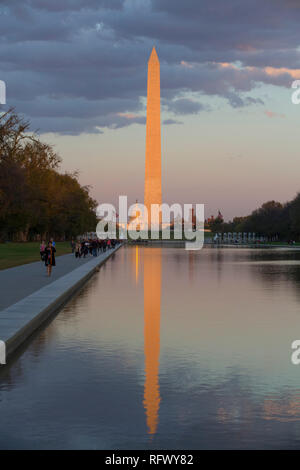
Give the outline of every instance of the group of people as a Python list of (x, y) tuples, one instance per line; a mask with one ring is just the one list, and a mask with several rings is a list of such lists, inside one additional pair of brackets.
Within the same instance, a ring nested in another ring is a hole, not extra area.
[[(81, 257), (85, 258), (89, 255), (96, 257), (101, 252), (106, 252), (106, 250), (113, 249), (121, 241), (113, 239), (112, 240), (108, 239), (104, 240), (94, 239), (90, 239), (78, 240), (75, 242), (72, 238), (71, 245), (72, 253), (75, 253), (75, 257), (79, 259)], [(40, 245), (40, 254), (42, 262), (44, 262), (47, 269), (47, 275), (51, 277), (52, 267), (56, 265), (55, 258), (56, 248), (56, 244), (52, 237), (47, 244), (44, 240)]]
[(55, 259), (56, 247), (55, 249), (56, 244), (52, 237), (48, 242), (47, 245), (43, 240), (40, 246), (40, 253), (41, 259), (45, 264), (47, 271), (48, 276), (51, 276), (52, 268), (52, 267), (56, 265)]
[(73, 239), (71, 242), (72, 253), (75, 253), (75, 258), (81, 258), (81, 257), (85, 258), (89, 255), (96, 257), (101, 252), (106, 252), (107, 249), (111, 249), (115, 247), (119, 242), (118, 240), (110, 239), (103, 240), (95, 239), (86, 239), (76, 242)]

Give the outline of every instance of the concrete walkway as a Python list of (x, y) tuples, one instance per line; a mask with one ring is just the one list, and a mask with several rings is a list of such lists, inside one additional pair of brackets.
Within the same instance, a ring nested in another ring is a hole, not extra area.
[[(61, 267), (56, 274), (56, 278), (45, 278), (45, 271), (41, 272), (42, 266), (37, 263), (22, 266), (18, 268), (13, 268), (2, 272), (2, 281), (4, 282), (2, 291), (5, 296), (5, 273), (8, 273), (9, 287), (5, 302), (10, 302), (8, 307), (0, 310), (0, 343), (1, 351), (0, 364), (5, 364), (8, 357), (13, 354), (16, 349), (29, 338), (36, 329), (53, 313), (57, 312), (85, 283), (98, 269), (99, 266), (103, 263), (121, 247), (119, 244), (117, 247), (100, 254), (98, 257), (91, 257), (81, 260), (74, 260), (71, 255), (63, 256), (57, 260), (65, 259), (70, 271), (66, 273), (63, 272), (66, 267)], [(18, 281), (14, 276), (14, 272), (19, 278), (22, 288), (20, 293), (18, 287)], [(16, 300), (18, 295), (21, 300)], [(34, 283), (30, 282), (33, 277)]]
[[(0, 311), (15, 303), (43, 287), (48, 285), (77, 268), (92, 260), (94, 258), (89, 255), (85, 258), (76, 259), (74, 254), (69, 254), (56, 257), (56, 265), (52, 270), (52, 274), (50, 278), (47, 275), (45, 264), (40, 261), (15, 267), (0, 271), (0, 289), (1, 293), (0, 298)], [(100, 252), (100, 256), (96, 258), (100, 261), (100, 257), (106, 254)]]

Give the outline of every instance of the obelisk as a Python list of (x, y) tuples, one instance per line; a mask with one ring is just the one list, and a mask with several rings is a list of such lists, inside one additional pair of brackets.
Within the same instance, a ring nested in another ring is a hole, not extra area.
[(148, 63), (147, 99), (146, 141), (145, 174), (145, 180), (144, 203), (148, 211), (148, 222), (150, 227), (151, 204), (162, 204), (161, 173), (161, 138), (160, 115), (160, 63), (154, 46), (153, 48)]

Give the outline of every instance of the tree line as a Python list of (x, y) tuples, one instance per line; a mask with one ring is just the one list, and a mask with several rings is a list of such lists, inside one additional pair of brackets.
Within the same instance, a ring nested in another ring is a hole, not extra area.
[(291, 240), (300, 241), (300, 194), (299, 192), (293, 200), (283, 204), (274, 200), (266, 202), (259, 208), (253, 211), (250, 215), (243, 217), (235, 217), (232, 221), (224, 222), (223, 217), (210, 218), (206, 225), (211, 229), (213, 233), (244, 232), (254, 232), (258, 235), (285, 241)]
[(30, 123), (23, 120), (12, 108), (5, 113), (0, 114), (0, 241), (12, 240), (17, 241), (23, 241), (47, 239), (52, 236), (60, 240), (65, 240), (88, 231), (94, 231), (97, 223), (96, 210), (97, 203), (89, 194), (89, 187), (80, 185), (77, 173), (59, 173), (61, 159), (52, 146), (41, 141), (37, 135), (29, 131)]

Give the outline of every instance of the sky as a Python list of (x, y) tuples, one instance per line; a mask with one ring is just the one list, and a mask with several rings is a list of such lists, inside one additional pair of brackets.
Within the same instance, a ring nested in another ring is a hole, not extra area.
[(6, 107), (13, 106), (31, 122), (31, 129), (39, 132), (43, 140), (52, 144), (63, 159), (61, 171), (78, 171), (80, 183), (91, 186), (91, 194), (99, 202), (117, 203), (119, 195), (128, 195), (129, 202), (143, 201), (146, 118), (147, 62), (154, 45), (157, 51), (161, 67), (161, 97), (163, 202), (205, 203), (205, 216), (216, 214), (220, 208), (226, 220), (249, 213), (264, 202), (272, 199), (284, 202), (293, 198), (300, 191), (298, 145), (300, 106), (292, 103), (292, 82), (300, 77), (300, 2), (296, 0), (185, 0), (46, 0), (0, 0), (0, 79), (5, 81), (7, 90)]

